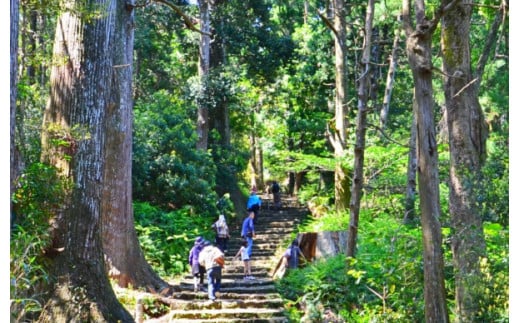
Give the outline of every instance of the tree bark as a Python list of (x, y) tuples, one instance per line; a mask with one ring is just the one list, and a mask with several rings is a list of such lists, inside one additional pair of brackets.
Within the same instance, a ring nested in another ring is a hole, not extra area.
[(342, 212), (348, 209), (350, 198), (350, 181), (348, 175), (348, 170), (344, 164), (344, 160), (346, 152), (346, 130), (348, 127), (348, 121), (347, 117), (348, 111), (346, 100), (347, 84), (345, 69), (347, 64), (346, 45), (346, 28), (344, 0), (333, 0), (333, 13), (334, 17), (333, 32), (335, 36), (335, 120), (333, 127), (333, 133), (328, 136), (334, 149), (334, 154), (336, 159), (335, 172), (335, 207), (338, 212)]
[(19, 175), (17, 164), (15, 140), (16, 109), (17, 87), (18, 43), (19, 15), (19, 0), (10, 0), (10, 15), (11, 19), (10, 24), (10, 196), (12, 196), (14, 192), (16, 183)]
[(202, 88), (198, 104), (197, 125), (197, 136), (198, 134), (197, 148), (201, 150), (207, 150), (208, 146), (209, 124), (209, 110), (207, 97), (209, 97), (208, 90), (208, 80), (210, 68), (210, 42), (211, 40), (209, 35), (211, 34), (210, 27), (210, 9), (209, 0), (199, 0), (199, 6), (201, 30), (199, 49), (199, 73), (201, 88)]
[(385, 90), (384, 94), (383, 103), (380, 115), (380, 125), (381, 129), (385, 129), (389, 111), (394, 81), (395, 77), (395, 73), (397, 68), (398, 57), (399, 47), (399, 42), (401, 31), (399, 28), (395, 33), (391, 55), (389, 59), (389, 69), (387, 75)]
[[(107, 0), (90, 3), (97, 8), (103, 8), (102, 14), (84, 21), (76, 12), (84, 12), (86, 8), (78, 2), (71, 1), (58, 20), (53, 54), (55, 61), (63, 64), (54, 64), (52, 69), (50, 99), (45, 111), (42, 138), (43, 160), (57, 166), (72, 182), (70, 198), (53, 223), (53, 247), (59, 254), (53, 260), (52, 272), (56, 280), (54, 289), (45, 305), (39, 320), (45, 322), (93, 321), (100, 322), (132, 322), (133, 318), (118, 301), (112, 289), (105, 271), (101, 235), (101, 203), (104, 184), (104, 152), (106, 111), (116, 107), (120, 89), (116, 85), (115, 65), (120, 62), (113, 58), (115, 45), (120, 40), (115, 38), (116, 17), (120, 14), (128, 14), (125, 1)], [(57, 148), (53, 140), (58, 140), (62, 143)]]
[[(407, 172), (407, 182), (404, 207), (405, 213), (403, 222), (406, 224), (410, 224), (416, 221), (415, 204), (416, 197), (417, 177), (417, 124), (415, 114), (412, 118), (412, 122), (410, 134), (409, 147), (408, 159)], [(417, 103), (414, 94), (413, 105), (413, 110), (416, 111), (417, 109)]]
[(414, 111), (417, 122), (417, 137), (418, 171), (422, 229), (423, 235), (424, 287), (425, 309), (425, 322), (449, 322), (446, 300), (444, 277), (444, 264), (442, 248), (442, 237), (440, 221), (441, 212), (440, 207), (438, 166), (438, 156), (435, 129), (435, 121), (433, 112), (434, 104), (433, 96), (431, 51), (432, 37), (440, 18), (439, 11), (431, 22), (425, 18), (424, 4), (422, 0), (415, 0), (416, 28), (412, 29), (410, 13), (410, 4), (408, 0), (403, 0), (403, 20), (407, 37), (406, 50), (414, 81), (417, 105)]
[(480, 268), (481, 261), (486, 255), (486, 246), (478, 197), (482, 188), (481, 168), (485, 161), (487, 126), (478, 98), (478, 85), (474, 81), (481, 76), (473, 77), (471, 69), (471, 57), (469, 39), (471, 25), (472, 1), (465, 1), (443, 16), (441, 33), (443, 61), (444, 85), (450, 154), (450, 193), (449, 198), (452, 230), (452, 248), (455, 272), (456, 309), (459, 322), (473, 322), (480, 321), (481, 302), (485, 295)]
[(366, 11), (364, 44), (362, 57), (360, 67), (360, 72), (358, 92), (358, 110), (356, 130), (356, 143), (354, 149), (354, 171), (351, 190), (350, 213), (347, 247), (347, 256), (354, 257), (355, 255), (359, 222), (360, 205), (364, 180), (363, 174), (364, 166), (365, 134), (366, 136), (366, 119), (371, 68), (370, 67), (370, 59), (373, 15), (374, 9), (374, 0), (368, 0)]
[(163, 292), (169, 285), (156, 274), (145, 259), (141, 249), (135, 229), (132, 205), (132, 113), (133, 103), (132, 99), (133, 23), (134, 16), (132, 11), (119, 11), (116, 16), (114, 36), (118, 41), (113, 47), (113, 55), (112, 100), (113, 104), (106, 111), (106, 126), (104, 187), (101, 206), (102, 220), (102, 236), (106, 270), (111, 278), (116, 280), (117, 284), (121, 287), (143, 288), (150, 292)]

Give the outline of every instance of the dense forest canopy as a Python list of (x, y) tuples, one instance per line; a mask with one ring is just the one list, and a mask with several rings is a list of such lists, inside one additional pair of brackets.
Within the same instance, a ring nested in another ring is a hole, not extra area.
[[(186, 255), (196, 235), (211, 235), (211, 224), (221, 212), (237, 224), (245, 215), (245, 201), (252, 186), (266, 193), (272, 181), (280, 182), (284, 196), (296, 198), (312, 214), (299, 231), (345, 230), (349, 233), (348, 253), (290, 274), (279, 285), (287, 304), (301, 303), (310, 299), (336, 311), (345, 321), (393, 321), (404, 319), (416, 322), (507, 322), (509, 313), (509, 33), (509, 1), (313, 0), (188, 1), (180, 0), (124, 1), (120, 0), (58, 1), (11, 0), (10, 157), (11, 174), (10, 271), (11, 319), (15, 321), (87, 319), (105, 321), (131, 319), (126, 300), (114, 294), (114, 286), (167, 292), (170, 278), (187, 272)], [(90, 311), (73, 309), (72, 301), (80, 296), (95, 305)], [(300, 320), (302, 314), (288, 304), (290, 320)], [(334, 274), (334, 270), (345, 270), (344, 278)], [(382, 299), (374, 290), (387, 291)]]

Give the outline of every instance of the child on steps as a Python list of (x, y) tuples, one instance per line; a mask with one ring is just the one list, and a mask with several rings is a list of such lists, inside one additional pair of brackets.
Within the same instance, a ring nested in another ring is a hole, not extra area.
[(236, 260), (240, 254), (244, 265), (244, 280), (251, 280), (255, 279), (251, 274), (251, 269), (250, 260), (247, 248), (248, 243), (247, 240), (243, 239), (241, 243), (241, 246), (237, 253), (233, 259), (234, 260)]

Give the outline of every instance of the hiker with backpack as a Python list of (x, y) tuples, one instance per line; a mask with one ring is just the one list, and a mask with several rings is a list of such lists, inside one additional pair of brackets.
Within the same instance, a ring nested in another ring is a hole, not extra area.
[(262, 202), (262, 201), (258, 195), (257, 196), (257, 191), (256, 186), (253, 186), (250, 193), (247, 203), (247, 211), (250, 212), (254, 212), (254, 216), (255, 216), (254, 221), (255, 225), (257, 223), (259, 212)]
[(203, 284), (204, 279), (204, 275), (206, 272), (204, 267), (200, 265), (199, 260), (199, 255), (203, 247), (204, 238), (198, 236), (195, 241), (194, 244), (189, 253), (188, 261), (191, 268), (191, 272), (193, 276), (194, 284), (194, 291), (196, 292), (200, 290), (204, 291)]
[(222, 213), (216, 222), (212, 224), (212, 228), (216, 231), (216, 237), (215, 239), (217, 247), (223, 252), (226, 253), (227, 251), (227, 244), (230, 237), (229, 230), (229, 228), (226, 222), (225, 217)]
[(222, 273), (222, 269), (225, 263), (224, 258), (224, 254), (218, 247), (214, 246), (207, 240), (203, 244), (203, 248), (199, 255), (199, 263), (206, 268), (208, 283), (208, 296), (210, 300), (214, 301), (216, 298), (216, 293), (220, 291), (221, 285)]
[(275, 210), (279, 210), (281, 207), (281, 195), (279, 183), (277, 181), (273, 181), (272, 185), (271, 186), (271, 192), (273, 196), (273, 202), (274, 208)]
[(285, 266), (285, 268), (293, 269), (298, 268), (299, 264), (299, 259), (300, 255), (304, 260), (306, 260), (304, 255), (299, 247), (299, 244), (297, 239), (296, 238), (286, 250), (284, 253), (283, 257), (283, 261)]

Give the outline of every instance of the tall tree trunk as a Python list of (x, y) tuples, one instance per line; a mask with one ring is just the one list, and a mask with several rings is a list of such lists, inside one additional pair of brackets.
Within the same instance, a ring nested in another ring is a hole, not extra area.
[(421, 220), (423, 236), (425, 318), (426, 322), (439, 323), (449, 321), (446, 299), (444, 276), (444, 262), (443, 258), (441, 225), (439, 220), (441, 215), (439, 189), (438, 156), (435, 129), (435, 120), (433, 112), (434, 105), (433, 96), (431, 51), (432, 36), (435, 30), (443, 10), (437, 11), (435, 17), (430, 21), (425, 18), (424, 4), (422, 0), (415, 0), (416, 24), (416, 30), (412, 29), (410, 13), (410, 5), (409, 0), (403, 0), (403, 20), (407, 36), (406, 49), (413, 76), (417, 103), (415, 114), (417, 122), (417, 138), (418, 172), (421, 214)]
[(17, 90), (17, 86), (18, 44), (19, 13), (19, 0), (10, 0), (10, 15), (11, 19), (10, 24), (10, 197), (14, 193), (15, 187), (19, 174), (17, 164), (17, 155), (15, 143), (16, 106)]
[[(217, 189), (217, 193), (221, 196), (226, 193), (229, 193), (235, 210), (245, 210), (246, 206), (245, 202), (245, 198), (240, 189), (235, 168), (226, 157), (234, 154), (231, 142), (231, 128), (228, 101), (225, 95), (216, 104), (213, 114), (210, 115), (210, 130), (216, 130), (219, 135), (217, 140), (210, 138), (211, 144), (219, 146), (213, 150), (213, 156), (217, 169), (216, 183)], [(220, 33), (216, 33), (210, 47), (210, 72), (215, 78), (218, 73), (226, 64), (226, 50), (225, 37)], [(226, 17), (215, 13), (211, 18), (214, 24), (219, 26), (223, 31)], [(219, 8), (224, 5), (224, 0), (216, 0), (210, 3), (210, 12), (220, 12)]]
[(359, 221), (360, 205), (364, 180), (363, 176), (364, 164), (364, 157), (367, 107), (371, 73), (370, 60), (373, 15), (374, 9), (374, 0), (368, 0), (366, 11), (365, 28), (364, 43), (363, 52), (360, 65), (360, 72), (358, 92), (358, 110), (356, 130), (356, 143), (354, 149), (354, 171), (352, 183), (350, 207), (350, 217), (346, 252), (347, 256), (354, 257), (356, 248), (357, 236)]
[(201, 30), (199, 48), (199, 74), (202, 90), (200, 94), (201, 96), (198, 101), (197, 130), (198, 139), (197, 144), (197, 148), (201, 150), (207, 150), (208, 146), (209, 124), (209, 116), (208, 101), (209, 93), (208, 82), (210, 67), (210, 43), (211, 39), (209, 35), (211, 34), (210, 18), (210, 9), (209, 0), (199, 0), (199, 6)]
[(332, 128), (334, 132), (328, 137), (334, 149), (334, 154), (336, 159), (335, 172), (335, 206), (337, 211), (340, 212), (347, 210), (350, 202), (350, 181), (348, 175), (348, 169), (344, 162), (346, 151), (346, 130), (348, 126), (346, 95), (347, 90), (346, 69), (347, 64), (346, 59), (346, 23), (345, 19), (346, 15), (345, 9), (344, 0), (335, 0), (332, 2), (334, 19), (333, 30), (335, 37), (335, 121)]
[(253, 126), (250, 135), (250, 157), (251, 163), (250, 161), (251, 167), (251, 181), (250, 185), (255, 187), (260, 190), (264, 189), (263, 188), (262, 170), (263, 166), (263, 153), (261, 147), (259, 146), (258, 139), (255, 131)]
[(114, 36), (118, 41), (113, 47), (113, 53), (112, 104), (106, 111), (106, 126), (104, 188), (102, 198), (102, 235), (106, 269), (110, 278), (115, 279), (120, 287), (143, 288), (151, 292), (161, 292), (168, 286), (153, 270), (145, 259), (140, 246), (135, 229), (132, 202), (132, 110), (133, 106), (132, 95), (133, 29), (133, 22), (134, 16), (133, 11), (119, 11), (116, 16)]
[[(416, 197), (417, 177), (417, 124), (415, 116), (413, 114), (410, 134), (409, 147), (408, 159), (407, 172), (407, 182), (404, 206), (405, 213), (402, 221), (406, 224), (410, 224), (416, 221), (415, 204)], [(413, 104), (413, 111), (417, 111), (417, 104), (414, 93)]]
[(444, 86), (450, 153), (450, 204), (451, 224), (453, 229), (452, 246), (455, 275), (456, 307), (459, 322), (480, 322), (481, 303), (485, 295), (480, 267), (481, 261), (486, 255), (486, 246), (478, 197), (482, 188), (481, 168), (485, 159), (485, 148), (488, 130), (484, 115), (478, 100), (478, 84), (474, 83), (482, 75), (473, 76), (471, 69), (471, 57), (469, 39), (471, 25), (472, 1), (468, 0), (458, 4), (442, 18), (442, 45), (444, 80)]
[(395, 33), (391, 55), (389, 59), (389, 67), (387, 75), (385, 90), (384, 95), (383, 103), (380, 115), (380, 125), (381, 129), (385, 128), (390, 108), (390, 105), (393, 87), (395, 77), (395, 73), (397, 68), (398, 57), (399, 47), (399, 42), (401, 31), (399, 28)]
[[(68, 9), (58, 19), (54, 49), (54, 60), (64, 63), (52, 67), (50, 100), (45, 111), (42, 138), (43, 160), (60, 168), (70, 178), (72, 185), (70, 199), (53, 223), (53, 249), (60, 253), (53, 260), (53, 273), (57, 280), (53, 291), (41, 314), (40, 322), (94, 321), (99, 322), (132, 322), (132, 317), (118, 301), (112, 289), (105, 271), (101, 235), (101, 204), (104, 180), (105, 111), (117, 106), (119, 88), (113, 86), (117, 76), (114, 72), (116, 64), (121, 61), (113, 59), (116, 39), (114, 31), (116, 16), (120, 14), (128, 14), (125, 1), (92, 1), (92, 7), (104, 9), (102, 13), (85, 21), (75, 13), (84, 12), (87, 8), (76, 2), (68, 2)], [(52, 147), (55, 139), (67, 144)]]

